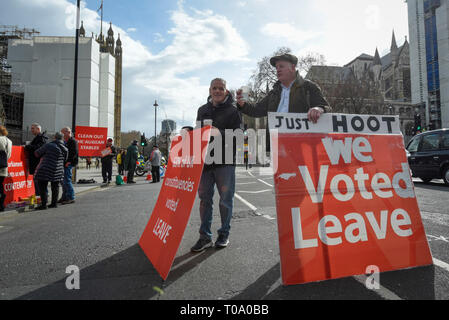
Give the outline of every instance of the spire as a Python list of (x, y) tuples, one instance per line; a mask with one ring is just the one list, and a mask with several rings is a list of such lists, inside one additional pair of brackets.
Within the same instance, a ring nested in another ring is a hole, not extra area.
[(392, 39), (391, 50), (392, 52), (398, 49), (395, 37), (394, 29), (393, 31)]
[(83, 26), (83, 21), (81, 21), (81, 25), (79, 33), (80, 38), (81, 37), (85, 37), (85, 30)]
[(376, 48), (375, 54), (373, 62), (373, 65), (379, 65), (383, 64), (381, 62), (380, 56), (378, 50), (378, 48)]
[(114, 33), (112, 29), (112, 22), (110, 22), (110, 27), (108, 31), (108, 36), (113, 36)]

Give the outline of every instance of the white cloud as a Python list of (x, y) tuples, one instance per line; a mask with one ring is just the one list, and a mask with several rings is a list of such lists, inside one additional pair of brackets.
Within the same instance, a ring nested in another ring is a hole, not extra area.
[(136, 32), (137, 30), (137, 28), (132, 27), (130, 28), (129, 28), (125, 31), (130, 32)]
[(298, 47), (305, 43), (307, 41), (320, 36), (320, 32), (313, 31), (307, 30), (303, 30), (289, 23), (276, 23), (272, 22), (266, 24), (262, 27), (261, 32), (266, 35), (275, 38), (280, 38), (285, 40), (287, 44), (291, 46)]

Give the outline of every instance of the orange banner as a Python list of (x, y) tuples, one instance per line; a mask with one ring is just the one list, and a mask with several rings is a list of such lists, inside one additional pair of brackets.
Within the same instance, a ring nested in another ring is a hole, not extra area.
[(14, 201), (19, 201), (21, 197), (23, 199), (32, 196), (35, 192), (34, 187), (33, 176), (28, 174), (26, 152), (23, 146), (12, 146), (12, 150), (10, 159), (8, 161), (8, 172), (9, 176), (5, 178), (4, 183), (4, 188), (6, 196), (5, 205)]
[(274, 175), (283, 284), (289, 285), (365, 274), (368, 266), (375, 266), (382, 272), (432, 264), (432, 259), (416, 198), (397, 117), (324, 114), (317, 125), (303, 121), (308, 115), (292, 114), (270, 114), (270, 127), (272, 133), (273, 157), (277, 170)]
[(182, 239), (195, 199), (203, 168), (204, 161), (203, 150), (207, 149), (210, 133), (207, 127), (202, 129), (197, 129), (189, 133), (181, 139), (181, 136), (177, 136), (172, 143), (168, 165), (163, 181), (162, 187), (148, 223), (140, 239), (139, 244), (155, 268), (164, 280), (166, 279), (170, 270), (177, 251)]

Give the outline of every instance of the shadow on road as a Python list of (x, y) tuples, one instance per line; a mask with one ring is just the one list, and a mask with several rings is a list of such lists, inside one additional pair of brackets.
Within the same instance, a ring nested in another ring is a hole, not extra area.
[(153, 288), (156, 287), (162, 289), (168, 286), (215, 253), (215, 250), (208, 250), (200, 254), (195, 255), (190, 253), (186, 254), (175, 259), (172, 270), (166, 281), (161, 278), (143, 252), (138, 244), (129, 248), (104, 260), (93, 265), (80, 270), (80, 290), (68, 290), (65, 284), (67, 277), (58, 281), (47, 286), (26, 294), (18, 298), (21, 300), (45, 300), (49, 299), (64, 300), (144, 300), (156, 297), (159, 293)]
[[(383, 298), (376, 291), (367, 289), (364, 284), (351, 277), (299, 285), (287, 286), (283, 286), (280, 282), (279, 278), (280, 272), (280, 264), (276, 264), (256, 281), (240, 293), (232, 298), (232, 300), (260, 299), (273, 300), (377, 300)], [(435, 300), (434, 280), (434, 266), (427, 266), (418, 268), (380, 273), (380, 283), (383, 287), (387, 288), (401, 298), (406, 299)]]
[(433, 190), (445, 191), (449, 191), (449, 187), (444, 184), (444, 183), (433, 182), (423, 183), (425, 182), (412, 181), (416, 188), (417, 187), (424, 189)]

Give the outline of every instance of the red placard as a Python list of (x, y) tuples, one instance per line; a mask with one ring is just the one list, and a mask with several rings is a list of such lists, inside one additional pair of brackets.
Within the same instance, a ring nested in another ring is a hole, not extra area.
[(203, 152), (207, 149), (210, 133), (208, 128), (197, 129), (189, 133), (182, 138), (179, 135), (172, 143), (168, 165), (164, 178), (162, 187), (148, 223), (140, 239), (139, 244), (155, 268), (165, 281), (167, 277), (186, 228), (195, 199), (203, 168), (204, 160)]
[(101, 152), (105, 147), (106, 142), (107, 138), (107, 128), (97, 127), (77, 126), (75, 132), (75, 138), (78, 142), (79, 154), (80, 157), (101, 157)]
[(28, 171), (26, 166), (27, 160), (25, 148), (21, 146), (12, 146), (12, 150), (10, 159), (8, 161), (8, 172), (9, 176), (5, 178), (4, 183), (4, 188), (6, 196), (5, 201), (5, 205), (13, 201), (19, 201), (21, 197), (23, 199), (34, 195), (35, 191), (34, 187), (33, 176), (28, 174)]
[(316, 126), (306, 120), (308, 115), (298, 114), (270, 114), (270, 128), (273, 132), (272, 141), (276, 169), (274, 177), (275, 183), (282, 277), (283, 283), (287, 285), (366, 274), (369, 267), (374, 266), (381, 272), (432, 264), (432, 258), (423, 226), (400, 131), (398, 117), (324, 114)]

